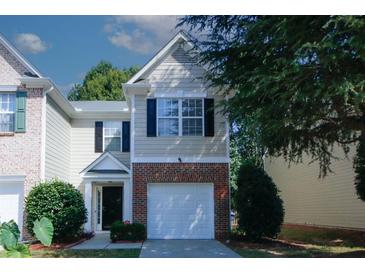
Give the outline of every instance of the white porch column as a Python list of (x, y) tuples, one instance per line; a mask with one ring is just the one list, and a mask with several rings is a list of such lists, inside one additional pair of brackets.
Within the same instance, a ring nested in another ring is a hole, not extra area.
[(91, 221), (92, 217), (92, 182), (90, 181), (85, 181), (85, 192), (84, 194), (85, 206), (87, 210), (87, 221), (84, 226), (84, 228), (85, 232), (91, 232), (92, 230), (92, 225)]
[(131, 179), (127, 179), (129, 180), (124, 180), (123, 189), (123, 220), (126, 221), (124, 220), (132, 221), (132, 194), (131, 183)]

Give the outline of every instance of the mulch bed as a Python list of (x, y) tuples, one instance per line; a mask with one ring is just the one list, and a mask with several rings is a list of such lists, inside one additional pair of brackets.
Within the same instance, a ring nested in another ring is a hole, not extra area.
[(45, 246), (40, 243), (34, 243), (29, 245), (30, 250), (53, 250), (68, 249), (76, 245), (80, 244), (85, 241), (90, 239), (95, 235), (82, 235), (81, 237), (68, 242), (62, 243), (54, 243), (50, 246), (49, 247)]

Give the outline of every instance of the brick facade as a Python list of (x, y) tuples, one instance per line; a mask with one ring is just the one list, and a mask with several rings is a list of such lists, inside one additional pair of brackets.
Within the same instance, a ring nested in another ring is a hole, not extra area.
[(27, 194), (32, 187), (40, 180), (41, 172), (41, 159), (42, 125), (42, 103), (43, 93), (42, 89), (24, 89), (27, 91), (26, 112), (26, 132), (3, 135), (0, 134), (0, 175), (25, 175), (25, 184), (24, 193)]
[(147, 183), (214, 183), (215, 225), (215, 237), (219, 239), (227, 237), (229, 229), (229, 169), (228, 164), (224, 163), (133, 163), (133, 221), (142, 223), (147, 225)]
[(24, 75), (24, 73), (28, 71), (20, 61), (15, 58), (8, 50), (5, 46), (0, 43), (0, 84), (3, 85), (18, 85), (20, 84), (19, 77), (23, 75)]

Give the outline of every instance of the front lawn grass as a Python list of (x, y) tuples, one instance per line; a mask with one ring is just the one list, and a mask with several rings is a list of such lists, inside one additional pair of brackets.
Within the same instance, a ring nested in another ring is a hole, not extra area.
[[(35, 250), (31, 251), (32, 257), (35, 258), (138, 258), (140, 253), (140, 249), (113, 249), (85, 250), (58, 249), (54, 250), (48, 250), (44, 249), (42, 250)], [(0, 252), (0, 258), (5, 256), (5, 252)]]
[(337, 229), (321, 228), (296, 225), (284, 225), (278, 239), (265, 239), (259, 243), (254, 243), (243, 240), (236, 240), (230, 241), (227, 245), (244, 258), (273, 258), (277, 257), (292, 258), (303, 258), (350, 257), (365, 257), (365, 232)]
[(340, 229), (317, 227), (306, 226), (300, 225), (293, 225), (285, 224), (282, 228), (278, 238), (285, 241), (290, 241), (302, 243), (307, 243), (317, 245), (335, 246), (354, 247), (365, 247), (365, 231), (359, 231)]

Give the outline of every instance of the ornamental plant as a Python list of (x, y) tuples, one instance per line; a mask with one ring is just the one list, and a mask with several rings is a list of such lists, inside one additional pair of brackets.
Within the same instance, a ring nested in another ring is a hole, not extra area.
[(54, 227), (54, 237), (55, 241), (65, 241), (79, 236), (82, 232), (82, 225), (87, 221), (87, 212), (81, 192), (72, 185), (58, 179), (54, 179), (50, 181), (43, 182), (33, 188), (26, 199), (26, 204), (25, 208), (27, 219), (26, 223), (28, 231), (31, 235), (34, 235), (33, 227), (36, 220), (45, 217), (49, 218), (52, 222)]
[[(17, 224), (12, 220), (11, 221), (0, 224), (0, 245), (5, 249), (5, 253), (7, 257), (18, 258), (31, 257), (28, 245), (19, 242), (20, 232)], [(42, 217), (41, 219), (34, 222), (33, 231), (35, 236), (42, 244), (46, 246), (50, 246), (52, 242), (53, 234), (54, 230), (52, 222), (48, 218)]]
[(237, 191), (235, 197), (239, 219), (238, 224), (238, 229), (243, 232), (246, 238), (256, 241), (264, 237), (274, 238), (279, 234), (283, 221), (284, 215), (283, 200), (278, 196), (279, 191), (272, 180), (263, 169), (258, 167), (251, 162), (244, 162), (240, 167), (237, 181), (238, 185)]
[(142, 241), (146, 239), (146, 229), (144, 225), (139, 223), (130, 223), (130, 221), (124, 221), (124, 222), (119, 220), (119, 221), (114, 222), (111, 226), (110, 233), (110, 238), (112, 242), (121, 241)]

